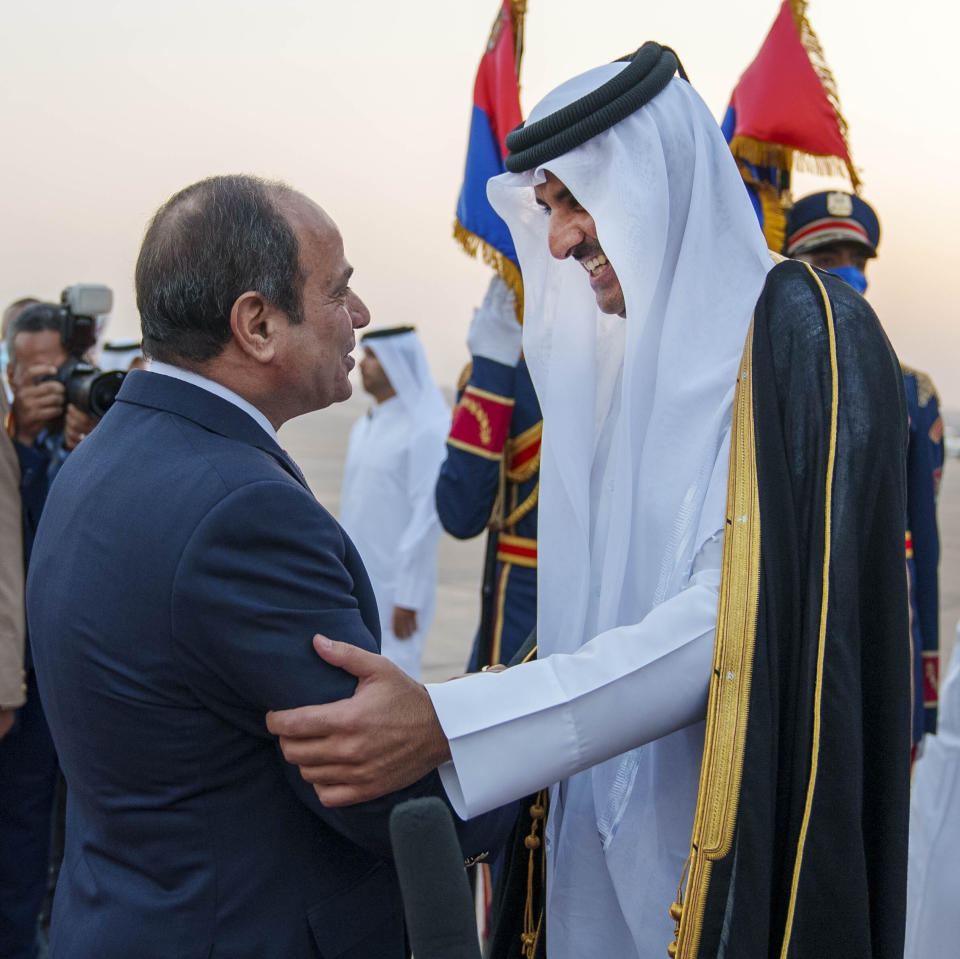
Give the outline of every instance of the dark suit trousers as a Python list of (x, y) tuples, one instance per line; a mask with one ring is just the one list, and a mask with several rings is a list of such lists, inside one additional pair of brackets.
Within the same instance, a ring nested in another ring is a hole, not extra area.
[(49, 857), (52, 813), (57, 779), (57, 757), (42, 708), (33, 670), (28, 670), (27, 702), (18, 711), (13, 727), (0, 742), (0, 959), (33, 959), (37, 954), (37, 920), (44, 898)]

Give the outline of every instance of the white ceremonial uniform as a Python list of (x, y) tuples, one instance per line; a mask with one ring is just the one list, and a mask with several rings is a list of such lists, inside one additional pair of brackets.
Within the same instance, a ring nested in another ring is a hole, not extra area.
[[(547, 831), (547, 948), (550, 959), (592, 956), (661, 957), (674, 934), (669, 912), (687, 856), (697, 794), (719, 588), (732, 403), (738, 368), (752, 313), (771, 260), (727, 146), (710, 112), (688, 84), (675, 78), (661, 94), (609, 130), (531, 172), (491, 179), (487, 194), (512, 231), (525, 281), (524, 350), (544, 413), (539, 524), (538, 660), (497, 674), (483, 674), (427, 687), (453, 755), (440, 774), (458, 814), (468, 817), (554, 782)], [(617, 272), (626, 303), (626, 319), (600, 314), (580, 263), (549, 258), (546, 216), (536, 207), (532, 188), (547, 170), (556, 175), (595, 221), (600, 245)], [(624, 64), (609, 64), (566, 83), (533, 110), (531, 122), (556, 111), (614, 76)]]
[[(380, 616), (382, 653), (415, 679), (419, 678), (423, 648), (434, 615), (437, 550), (441, 529), (434, 501), (435, 482), (445, 455), (450, 412), (431, 378), (417, 334), (410, 332), (363, 342), (377, 357), (398, 395), (375, 406), (352, 427), (344, 471), (339, 520), (360, 553), (374, 590)], [(392, 616), (395, 605), (417, 611), (417, 630), (411, 638), (398, 639), (392, 631)]]

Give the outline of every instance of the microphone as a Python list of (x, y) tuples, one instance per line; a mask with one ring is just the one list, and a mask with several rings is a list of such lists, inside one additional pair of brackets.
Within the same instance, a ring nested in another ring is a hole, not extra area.
[(450, 812), (445, 804), (436, 796), (409, 800), (396, 806), (390, 815), (389, 830), (401, 889), (411, 948), (416, 959), (481, 959), (473, 902), (464, 866), (463, 857)]

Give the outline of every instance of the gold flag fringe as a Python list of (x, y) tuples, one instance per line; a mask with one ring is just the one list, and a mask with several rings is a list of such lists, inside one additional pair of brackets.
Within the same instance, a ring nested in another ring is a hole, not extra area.
[[(752, 185), (760, 203), (763, 216), (763, 232), (769, 249), (779, 252), (783, 249), (786, 231), (786, 220), (785, 207), (790, 205), (789, 195), (782, 195), (772, 183), (756, 180), (746, 163), (737, 162), (738, 167), (745, 182)], [(758, 165), (768, 166), (773, 164), (763, 163)]]
[[(758, 140), (747, 136), (737, 135), (730, 141), (730, 149), (736, 158), (758, 166), (770, 166), (789, 171), (796, 163), (796, 168), (819, 175), (836, 176), (851, 176), (850, 167), (842, 158), (832, 155), (811, 154), (783, 144)], [(858, 187), (860, 182), (851, 177), (851, 181)]]
[[(848, 126), (841, 109), (837, 84), (827, 63), (819, 40), (806, 15), (808, 0), (789, 0), (791, 12), (802, 43), (836, 116), (840, 134), (846, 146), (850, 160), (844, 161), (837, 157), (830, 170), (825, 170), (817, 164), (816, 171), (832, 173), (837, 169), (847, 174), (855, 191), (859, 193), (861, 182), (853, 163), (848, 134)], [(816, 157), (818, 164), (820, 160), (825, 158)]]
[(519, 81), (520, 68), (523, 52), (525, 15), (527, 11), (527, 0), (510, 0), (511, 20), (512, 35), (515, 54), (515, 66), (516, 74)]
[(761, 184), (758, 190), (758, 194), (764, 218), (763, 232), (769, 249), (779, 252), (784, 248), (786, 229), (786, 217), (783, 209), (778, 191), (771, 184)]
[(519, 269), (511, 260), (474, 233), (465, 228), (456, 218), (453, 227), (453, 237), (470, 257), (476, 257), (480, 255), (483, 261), (497, 273), (514, 293), (517, 322), (522, 324), (523, 316), (523, 285)]

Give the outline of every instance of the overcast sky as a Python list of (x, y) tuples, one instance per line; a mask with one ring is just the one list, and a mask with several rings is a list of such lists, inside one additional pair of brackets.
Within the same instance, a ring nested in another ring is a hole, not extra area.
[[(465, 150), (474, 73), (499, 3), (494, 0), (419, 3), (301, 0), (168, 0), (5, 3), (0, 52), (3, 214), (0, 235), (0, 304), (27, 294), (53, 299), (71, 282), (106, 282), (116, 291), (109, 337), (139, 334), (131, 275), (146, 220), (169, 193), (215, 172), (250, 172), (287, 181), (325, 206), (343, 230), (348, 256), (357, 268), (354, 286), (371, 308), (374, 325), (417, 324), (439, 381), (452, 384), (467, 357), (464, 342), (471, 309), (481, 299), (490, 271), (464, 255), (450, 237)], [(870, 264), (868, 294), (903, 361), (931, 373), (947, 406), (960, 408), (956, 250), (960, 208), (956, 184), (960, 90), (954, 47), (960, 21), (956, 5), (930, 0), (892, 3), (887, 0), (813, 0), (807, 12), (835, 75), (866, 197), (878, 209), (883, 229), (879, 260)], [(676, 48), (695, 86), (718, 118), (778, 11), (777, 0), (657, 0), (529, 0), (521, 95), (524, 114), (558, 82), (654, 39)], [(807, 177), (799, 182), (800, 193), (841, 183)]]

